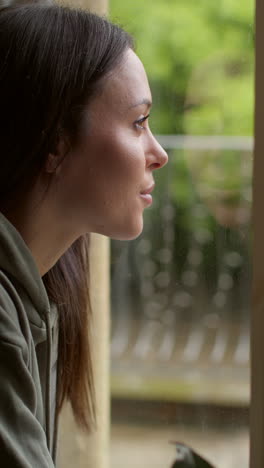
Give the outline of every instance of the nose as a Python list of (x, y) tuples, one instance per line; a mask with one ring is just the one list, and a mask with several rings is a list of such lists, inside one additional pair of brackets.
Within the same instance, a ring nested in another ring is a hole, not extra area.
[(150, 138), (149, 145), (146, 158), (147, 166), (148, 167), (153, 170), (162, 168), (162, 167), (166, 165), (168, 161), (168, 156), (166, 152), (159, 143), (152, 133), (150, 131)]

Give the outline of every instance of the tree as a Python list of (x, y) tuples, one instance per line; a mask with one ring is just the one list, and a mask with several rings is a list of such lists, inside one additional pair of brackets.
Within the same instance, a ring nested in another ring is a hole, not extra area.
[(215, 2), (208, 0), (153, 0), (126, 2), (119, 0), (111, 0), (111, 17), (135, 36), (137, 51), (147, 69), (154, 98), (154, 107), (151, 120), (152, 129), (158, 133), (240, 135), (251, 135), (253, 131), (253, 83), (254, 49), (253, 24), (254, 6), (253, 0), (241, 3), (236, 0), (222, 0)]

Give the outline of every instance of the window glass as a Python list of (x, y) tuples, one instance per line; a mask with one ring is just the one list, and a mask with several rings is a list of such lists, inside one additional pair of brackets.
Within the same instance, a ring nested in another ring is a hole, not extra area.
[(189, 445), (217, 467), (246, 468), (248, 463), (249, 365), (249, 313), (251, 270), (251, 193), (253, 130), (254, 62), (254, 2), (195, 0), (153, 0), (126, 2), (122, 0), (110, 0), (111, 18), (133, 34), (136, 40), (136, 49), (148, 73), (154, 103), (149, 125), (169, 154), (169, 164), (155, 175), (156, 185), (153, 205), (145, 211), (143, 234), (132, 242), (111, 242), (112, 329), (111, 348), (111, 380), (112, 402), (111, 452), (113, 468), (170, 467), (177, 456), (172, 441), (180, 441)]

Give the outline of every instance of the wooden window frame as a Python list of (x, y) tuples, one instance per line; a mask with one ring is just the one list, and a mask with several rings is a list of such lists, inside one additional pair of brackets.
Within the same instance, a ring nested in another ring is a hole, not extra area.
[(264, 133), (263, 129), (264, 123), (264, 56), (263, 52), (264, 36), (264, 5), (263, 0), (256, 0), (255, 27), (256, 25), (256, 54), (255, 77), (255, 134), (254, 157), (253, 182), (253, 268), (252, 291), (251, 337), (251, 394), (250, 417), (250, 468), (264, 468), (264, 360), (262, 359), (263, 353), (264, 331), (264, 221), (263, 212), (264, 190), (263, 180), (264, 174)]

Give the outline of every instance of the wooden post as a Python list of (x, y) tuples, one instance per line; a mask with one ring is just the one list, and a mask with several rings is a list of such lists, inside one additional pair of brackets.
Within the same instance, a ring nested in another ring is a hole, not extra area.
[[(107, 468), (109, 465), (109, 445), (110, 423), (110, 387), (109, 383), (110, 365), (110, 275), (110, 264), (109, 259), (110, 255), (109, 248), (110, 241), (107, 237), (92, 234), (91, 258), (92, 274), (91, 281), (92, 301), (94, 317), (94, 332), (93, 337), (94, 347), (94, 371), (96, 392), (98, 429), (96, 433), (89, 437), (87, 448), (91, 462), (90, 466), (93, 468)], [(81, 468), (88, 465), (80, 465)]]
[(106, 15), (108, 10), (108, 0), (71, 0), (71, 4), (77, 7), (81, 7), (86, 9), (92, 12), (96, 13), (100, 15)]
[(61, 414), (59, 445), (58, 468), (109, 468), (109, 462), (110, 405), (109, 374), (109, 336), (110, 322), (109, 318), (110, 314), (109, 299), (109, 240), (105, 237), (93, 234), (91, 241), (91, 252), (90, 256), (91, 264), (91, 296), (93, 311), (93, 326), (92, 341), (94, 364), (94, 372), (97, 408), (97, 428), (96, 432), (90, 435), (83, 434), (76, 426), (70, 409), (67, 405)]
[[(106, 237), (93, 234), (91, 241), (90, 261), (91, 267), (91, 296), (93, 312), (93, 332), (92, 341), (94, 364), (94, 371), (97, 407), (97, 429), (95, 433), (88, 436), (79, 431), (75, 425), (71, 411), (69, 407), (65, 407), (61, 416), (60, 429), (58, 461), (58, 468), (109, 468), (109, 462), (110, 403), (109, 377), (109, 344), (110, 316), (109, 241)], [(78, 1), (67, 2), (74, 6), (87, 9), (95, 13), (103, 15), (107, 14), (108, 0), (77, 0)]]
[(256, 77), (255, 81), (256, 85), (255, 114), (255, 143), (254, 166), (253, 189), (253, 222), (254, 230), (253, 253), (253, 300), (251, 330), (251, 412), (250, 422), (251, 424), (250, 435), (250, 468), (263, 468), (264, 464), (264, 361), (263, 357), (264, 351), (264, 296), (263, 292), (264, 284), (264, 175), (264, 140), (263, 136), (264, 122), (264, 56), (263, 52), (264, 34), (263, 24), (264, 14), (264, 5), (263, 0), (256, 0)]

